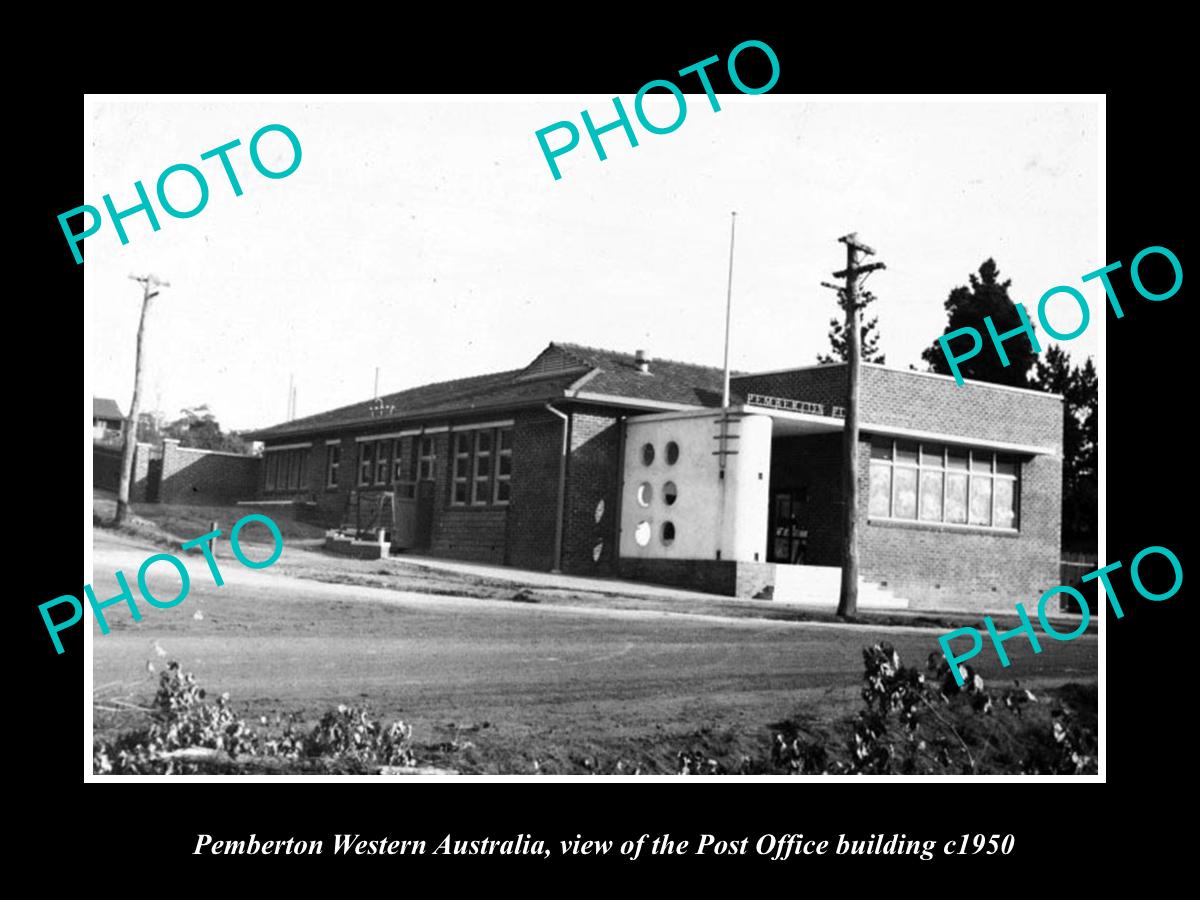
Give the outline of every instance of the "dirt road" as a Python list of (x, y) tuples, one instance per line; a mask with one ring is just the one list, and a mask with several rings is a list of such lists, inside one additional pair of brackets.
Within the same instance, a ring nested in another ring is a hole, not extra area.
[[(560, 606), (413, 594), (300, 580), (220, 560), (226, 586), (215, 587), (201, 558), (188, 558), (193, 593), (179, 606), (165, 611), (143, 605), (144, 620), (133, 624), (124, 605), (110, 608), (111, 634), (93, 633), (95, 685), (129, 681), (128, 696), (150, 697), (154, 687), (145, 665), (175, 659), (212, 693), (229, 692), (239, 711), (249, 716), (297, 711), (313, 720), (333, 704), (369, 702), (380, 714), (414, 723), (414, 740), (430, 745), (470, 741), (466, 759), (482, 770), (532, 771), (535, 758), (545, 772), (585, 756), (650, 762), (673, 746), (695, 741), (735, 751), (769, 741), (771, 723), (798, 714), (823, 723), (854, 709), (862, 676), (861, 648), (879, 639), (893, 642), (906, 662), (920, 664), (937, 649), (937, 630), (895, 629)], [(1009, 642), (1012, 666), (1005, 673), (990, 654), (981, 666), (985, 678), (1016, 677), (1034, 690), (1067, 681), (1090, 682), (1096, 679), (1097, 641), (1091, 634), (1068, 643), (1047, 642), (1036, 657), (1022, 641)], [(100, 533), (95, 547), (95, 587), (100, 598), (116, 594), (115, 568), (131, 576), (153, 549)], [(152, 570), (150, 589), (169, 599), (178, 592), (178, 580), (164, 564)], [(117, 724), (98, 715), (98, 728)]]

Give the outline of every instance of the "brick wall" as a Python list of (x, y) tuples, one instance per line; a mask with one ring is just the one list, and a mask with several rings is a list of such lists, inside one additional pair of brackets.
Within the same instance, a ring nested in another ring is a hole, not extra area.
[[(357, 445), (351, 436), (338, 436), (341, 453), (337, 487), (327, 488), (328, 447), (325, 437), (314, 441), (307, 464), (308, 480), (307, 491), (315, 501), (316, 505), (308, 510), (307, 517), (314, 523), (329, 528), (340, 526), (346, 509), (346, 500), (357, 479)], [(328, 440), (333, 440), (335, 436), (329, 436)]]
[(151, 479), (150, 472), (152, 461), (156, 462), (161, 459), (161, 450), (147, 443), (138, 442), (136, 447), (131, 477), (129, 501), (142, 503), (152, 501), (156, 485), (151, 485)]
[[(886, 425), (975, 438), (1061, 448), (1062, 399), (1035, 391), (1020, 391), (969, 382), (959, 388), (952, 379), (920, 373), (864, 365), (861, 370), (859, 424)], [(735, 378), (732, 383), (737, 391), (823, 403), (829, 416), (833, 406), (844, 406), (847, 393), (845, 364), (834, 364), (795, 371)]]
[(1038, 392), (1013, 390), (973, 383), (958, 387), (952, 379), (909, 372), (888, 370), (864, 366), (860, 385), (860, 423), (897, 426), (985, 439), (1050, 447), (1060, 452), (1062, 440), (1063, 406), (1061, 398)]
[(516, 414), (514, 425), (512, 495), (507, 524), (508, 564), (518, 567), (546, 571), (553, 567), (557, 496), (563, 423), (561, 419), (544, 410), (531, 410)]
[(868, 522), (870, 440), (860, 441), (858, 477), (860, 574), (864, 579), (884, 583), (896, 596), (908, 599), (912, 608), (967, 609), (1002, 609), (1010, 612), (1016, 600), (1036, 601), (1046, 589), (1059, 583), (1061, 458), (1048, 456), (1025, 457), (1021, 467), (1019, 530), (1015, 535), (915, 523)]
[(254, 499), (260, 476), (261, 458), (252, 456), (227, 454), (182, 447), (175, 441), (166, 439), (163, 443), (161, 478), (159, 488), (159, 502), (166, 503), (205, 505), (227, 504), (242, 500)]
[(824, 404), (826, 415), (831, 415), (833, 406), (844, 406), (847, 393), (847, 370), (845, 364), (831, 364), (802, 370), (770, 374), (741, 376), (731, 379), (731, 389), (744, 396), (750, 393)]
[[(934, 525), (869, 521), (869, 432), (861, 435), (858, 468), (860, 574), (864, 579), (881, 582), (916, 608), (1007, 609), (1017, 600), (1035, 600), (1048, 588), (1061, 582), (1058, 568), (1061, 510), (1061, 450), (1063, 411), (1062, 399), (1044, 394), (969, 383), (959, 388), (953, 380), (917, 373), (863, 366), (860, 387), (860, 423), (895, 427), (980, 440), (1050, 448), (1054, 453), (1021, 457), (1020, 517), (1017, 535)], [(773, 445), (773, 478), (781, 485), (806, 483), (811, 497), (808, 506), (809, 564), (840, 565), (841, 541), (840, 434), (776, 440)], [(838, 364), (791, 372), (737, 378), (736, 390), (824, 403), (828, 415), (833, 405), (844, 405), (846, 367)]]
[(747, 598), (755, 597), (767, 587), (774, 585), (774, 564), (720, 560), (684, 560), (641, 558), (626, 558), (619, 561), (618, 569), (622, 578), (679, 587), (688, 590)]
[(507, 511), (502, 509), (486, 508), (474, 509), (447, 506), (436, 511), (434, 519), (432, 553), (458, 559), (488, 562), (498, 564), (504, 564)]
[(563, 544), (563, 570), (575, 574), (611, 574), (617, 549), (617, 512), (621, 474), (621, 439), (622, 423), (619, 415), (601, 408), (577, 407), (571, 410), (571, 418)]
[(122, 451), (120, 447), (110, 447), (97, 443), (93, 443), (93, 488), (116, 492), (119, 486), (120, 470)]

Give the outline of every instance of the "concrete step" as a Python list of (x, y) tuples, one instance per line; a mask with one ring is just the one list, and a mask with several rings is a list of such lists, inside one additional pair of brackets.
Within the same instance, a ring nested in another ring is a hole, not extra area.
[[(775, 586), (773, 598), (776, 602), (827, 607), (836, 607), (840, 594), (841, 567), (777, 565), (775, 573)], [(907, 609), (909, 605), (908, 599), (896, 597), (891, 590), (876, 582), (867, 581), (859, 577), (858, 604), (860, 608), (873, 609)]]

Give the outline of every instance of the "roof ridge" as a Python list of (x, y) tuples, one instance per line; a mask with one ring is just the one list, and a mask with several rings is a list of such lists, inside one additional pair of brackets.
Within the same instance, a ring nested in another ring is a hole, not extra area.
[[(552, 342), (556, 347), (580, 350), (592, 353), (613, 356), (627, 357), (631, 360), (636, 360), (636, 354), (565, 342)], [(676, 365), (689, 366), (696, 368), (709, 369), (716, 371), (722, 371), (722, 367), (673, 359), (665, 357), (648, 356), (648, 362), (663, 362)]]

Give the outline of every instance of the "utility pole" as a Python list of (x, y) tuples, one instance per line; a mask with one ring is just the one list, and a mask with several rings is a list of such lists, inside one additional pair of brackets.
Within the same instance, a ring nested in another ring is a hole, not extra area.
[(124, 522), (128, 512), (130, 485), (137, 439), (137, 430), (142, 379), (142, 361), (145, 324), (150, 301), (159, 294), (158, 287), (170, 287), (168, 283), (151, 274), (143, 276), (128, 276), (143, 286), (143, 298), (136, 345), (134, 389), (125, 430), (117, 504), (114, 524), (119, 525)]
[[(857, 614), (858, 561), (857, 530), (858, 504), (857, 464), (858, 446), (858, 399), (861, 348), (859, 293), (859, 277), (886, 267), (883, 262), (860, 265), (860, 255), (875, 255), (873, 249), (859, 242), (855, 232), (837, 239), (846, 245), (847, 263), (844, 270), (833, 273), (835, 278), (844, 278), (846, 326), (845, 333), (847, 352), (847, 393), (843, 439), (843, 538), (840, 591), (837, 617), (851, 621)], [(836, 290), (838, 286), (822, 283)]]

